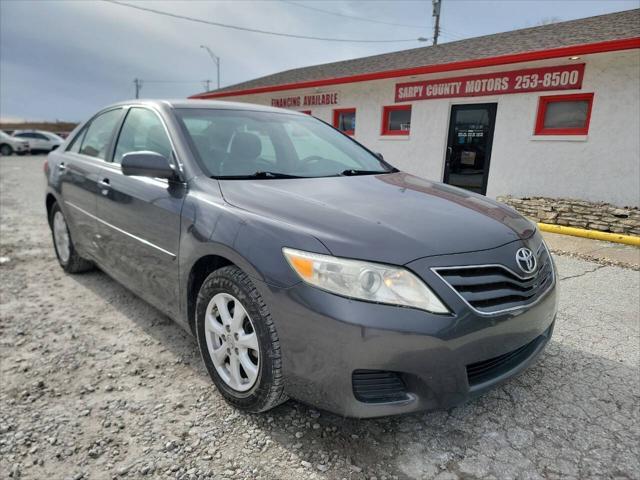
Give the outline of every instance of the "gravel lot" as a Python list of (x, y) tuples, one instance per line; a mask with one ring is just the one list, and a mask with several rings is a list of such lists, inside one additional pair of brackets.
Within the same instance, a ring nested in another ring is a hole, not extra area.
[(1, 157), (0, 334), (0, 477), (45, 479), (72, 478), (278, 479), (537, 478), (638, 478), (640, 470), (639, 272), (563, 256), (556, 257), (561, 277), (562, 299), (555, 335), (541, 361), (518, 378), (464, 406), (447, 411), (372, 420), (347, 420), (291, 401), (264, 415), (242, 414), (229, 407), (213, 387), (201, 363), (194, 340), (170, 320), (99, 271), (70, 277), (57, 266), (44, 216), (42, 157)]

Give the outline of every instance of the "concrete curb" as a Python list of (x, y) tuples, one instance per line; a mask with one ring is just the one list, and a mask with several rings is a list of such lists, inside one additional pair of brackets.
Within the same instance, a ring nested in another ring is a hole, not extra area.
[(583, 229), (552, 224), (538, 223), (538, 227), (542, 231), (573, 236), (581, 237), (618, 243), (640, 247), (640, 237), (592, 230)]

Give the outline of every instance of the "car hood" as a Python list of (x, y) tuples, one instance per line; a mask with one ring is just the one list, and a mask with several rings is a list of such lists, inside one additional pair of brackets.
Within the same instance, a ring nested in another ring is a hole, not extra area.
[(440, 183), (399, 172), (391, 174), (301, 179), (243, 180), (220, 180), (221, 191), (226, 201), (236, 207), (289, 224), (314, 236), (324, 244), (333, 255), (401, 265), (422, 257), (490, 249), (521, 239), (529, 238), (535, 231), (534, 225), (511, 209), (485, 197)]

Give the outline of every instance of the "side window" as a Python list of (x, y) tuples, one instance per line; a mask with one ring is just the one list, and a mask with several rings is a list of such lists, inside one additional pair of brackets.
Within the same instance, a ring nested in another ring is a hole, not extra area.
[(146, 108), (130, 108), (119, 135), (116, 147), (114, 159), (114, 163), (120, 163), (124, 154), (137, 151), (151, 151), (156, 152), (170, 159), (172, 150), (170, 141), (161, 121), (155, 113)]
[(108, 147), (115, 128), (120, 118), (122, 111), (121, 109), (117, 109), (108, 111), (93, 119), (84, 136), (79, 153), (90, 156), (102, 159), (106, 159)]
[(49, 141), (50, 139), (46, 136), (42, 134), (36, 133), (34, 134), (34, 138), (42, 140), (46, 140)]
[(67, 151), (75, 153), (79, 153), (82, 142), (85, 134), (87, 130), (87, 126), (78, 133), (67, 148)]

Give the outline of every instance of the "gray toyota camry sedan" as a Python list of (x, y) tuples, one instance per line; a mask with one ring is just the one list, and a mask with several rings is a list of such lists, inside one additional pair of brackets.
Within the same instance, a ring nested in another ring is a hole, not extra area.
[(96, 266), (175, 320), (196, 337), (205, 366), (223, 397), (237, 408), (260, 413), (291, 398), (347, 416), (372, 417), (451, 407), (521, 372), (536, 359), (551, 338), (557, 309), (556, 276), (553, 260), (535, 225), (510, 209), (488, 198), (399, 171), (367, 148), (323, 122), (305, 114), (247, 104), (195, 100), (164, 101), (129, 101), (105, 108), (83, 124), (46, 160), (46, 206), (57, 258), (65, 272), (78, 273)]

